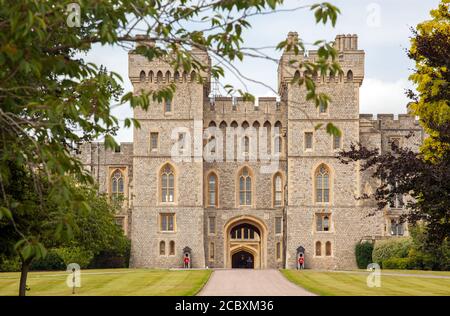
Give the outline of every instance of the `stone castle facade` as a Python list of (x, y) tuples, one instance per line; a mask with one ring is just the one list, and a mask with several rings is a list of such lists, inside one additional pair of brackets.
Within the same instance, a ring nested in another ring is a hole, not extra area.
[[(243, 268), (295, 268), (299, 251), (304, 252), (306, 268), (347, 269), (356, 267), (354, 248), (360, 241), (408, 234), (406, 226), (397, 220), (404, 210), (403, 197), (385, 211), (369, 217), (375, 206), (373, 201), (356, 199), (363, 194), (373, 192), (378, 184), (368, 175), (360, 172), (357, 164), (340, 164), (336, 157), (339, 150), (358, 142), (384, 151), (389, 150), (391, 142), (417, 149), (425, 135), (415, 118), (406, 114), (397, 116), (381, 114), (376, 117), (359, 113), (359, 90), (364, 78), (364, 51), (359, 49), (356, 35), (338, 35), (335, 42), (344, 75), (315, 78), (318, 91), (326, 92), (333, 101), (326, 110), (306, 101), (305, 87), (291, 82), (294, 76), (301, 76), (288, 62), (295, 57), (292, 52), (284, 52), (279, 62), (278, 75), (279, 98), (259, 98), (256, 103), (236, 98), (211, 96), (209, 73), (191, 74), (174, 72), (163, 60), (148, 61), (140, 55), (129, 52), (129, 77), (137, 94), (144, 90), (155, 90), (174, 82), (178, 85), (172, 101), (152, 102), (148, 110), (134, 109), (134, 117), (140, 121), (141, 129), (135, 129), (133, 143), (122, 143), (119, 151), (106, 151), (102, 143), (82, 144), (81, 159), (97, 180), (101, 190), (113, 196), (121, 195), (124, 199), (123, 212), (116, 218), (132, 242), (131, 267), (181, 267), (186, 253), (190, 254), (192, 267)], [(324, 127), (316, 129), (317, 124), (325, 124), (332, 122), (343, 132), (340, 138), (327, 133)], [(205, 65), (211, 65), (209, 56), (201, 51), (193, 50), (194, 56)], [(303, 59), (315, 60), (318, 52), (310, 51)], [(288, 40), (295, 40), (297, 35), (291, 32)], [(196, 79), (203, 76), (203, 84)]]

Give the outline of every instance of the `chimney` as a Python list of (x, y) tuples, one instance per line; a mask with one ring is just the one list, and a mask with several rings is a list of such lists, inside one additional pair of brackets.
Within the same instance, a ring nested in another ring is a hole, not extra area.
[(298, 33), (296, 32), (289, 32), (288, 35), (287, 40), (288, 44), (297, 44), (298, 42)]
[(351, 47), (352, 49), (353, 50), (357, 50), (358, 48), (358, 38), (357, 34), (353, 34), (352, 37), (351, 41), (352, 43)]
[(337, 35), (335, 38), (334, 45), (333, 45), (336, 50), (339, 51), (340, 51), (340, 41), (341, 35)]

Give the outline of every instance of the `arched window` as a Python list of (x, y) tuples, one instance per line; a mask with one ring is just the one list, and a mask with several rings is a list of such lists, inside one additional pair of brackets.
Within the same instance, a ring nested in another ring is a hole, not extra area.
[(114, 200), (122, 198), (124, 194), (124, 178), (122, 172), (118, 169), (116, 169), (111, 176), (111, 195)]
[(169, 246), (169, 255), (175, 255), (175, 243), (174, 241), (170, 241)]
[(159, 246), (159, 254), (161, 255), (165, 255), (165, 250), (166, 252), (165, 245), (165, 241), (160, 241)]
[(325, 245), (325, 255), (327, 256), (331, 256), (332, 252), (331, 246), (331, 242), (329, 241), (327, 241)]
[(330, 70), (330, 75), (329, 79), (330, 77), (330, 82), (335, 82), (336, 78), (335, 73), (331, 71)]
[(281, 136), (276, 136), (274, 140), (274, 145), (276, 154), (277, 153), (281, 153), (282, 151), (282, 140)]
[(169, 83), (171, 79), (171, 75), (170, 71), (167, 71), (165, 77), (166, 83)]
[(164, 202), (174, 202), (174, 190), (175, 192), (174, 185), (175, 187), (174, 180), (174, 172), (172, 167), (168, 164), (166, 164), (163, 168), (161, 174), (161, 201)]
[(140, 81), (143, 82), (145, 81), (146, 77), (145, 71), (142, 70), (140, 73)]
[(195, 71), (193, 71), (191, 72), (190, 81), (193, 82), (196, 80), (197, 75)]
[(187, 72), (185, 71), (184, 70), (182, 75), (183, 77), (183, 82), (187, 82)]
[(153, 71), (149, 71), (149, 76), (148, 74), (149, 80), (149, 82), (153, 82), (154, 78), (154, 74)]
[(243, 168), (239, 177), (239, 197), (240, 205), (248, 206), (252, 204), (252, 184), (251, 182), (252, 180), (247, 167)]
[(316, 172), (315, 178), (316, 196), (316, 202), (323, 203), (328, 203), (329, 201), (329, 183), (330, 179), (329, 172), (328, 168), (324, 165), (320, 165)]
[(180, 80), (180, 76), (179, 71), (176, 71), (174, 74), (174, 81), (177, 82)]
[(243, 152), (246, 156), (249, 153), (250, 141), (248, 136), (245, 136), (243, 139)]
[(271, 134), (272, 132), (272, 128), (270, 122), (266, 121), (263, 125), (264, 130), (267, 134), (265, 135), (267, 135), (266, 140), (267, 138), (266, 146), (266, 150), (267, 154), (271, 154), (271, 142), (272, 138)]
[(158, 71), (157, 74), (156, 82), (159, 83), (161, 83), (163, 80), (163, 75), (161, 71)]
[(210, 173), (208, 176), (208, 206), (211, 207), (217, 207), (218, 205), (218, 184), (217, 177), (214, 173)]
[(350, 69), (347, 73), (347, 81), (353, 81), (353, 73)]
[(274, 205), (275, 207), (280, 206), (282, 205), (283, 197), (282, 178), (280, 174), (281, 173), (277, 173), (274, 178), (273, 188), (274, 200)]
[(321, 242), (319, 241), (318, 240), (315, 244), (315, 255), (317, 256), (321, 256)]

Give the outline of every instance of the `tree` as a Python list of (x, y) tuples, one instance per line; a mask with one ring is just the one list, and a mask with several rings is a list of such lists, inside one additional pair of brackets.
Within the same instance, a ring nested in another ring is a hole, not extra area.
[(449, 0), (443, 0), (437, 9), (431, 11), (432, 19), (419, 24), (413, 32), (414, 36), (411, 40), (411, 47), (407, 56), (416, 61), (416, 69), (409, 79), (416, 84), (417, 92), (407, 91), (408, 96), (414, 101), (409, 104), (412, 114), (419, 117), (420, 124), (428, 135), (418, 153), (408, 148), (399, 148), (393, 144), (391, 152), (381, 153), (377, 150), (353, 144), (349, 151), (342, 151), (339, 158), (344, 164), (353, 161), (362, 161), (361, 170), (372, 172), (372, 176), (383, 181), (372, 197), (365, 196), (361, 198), (374, 198), (378, 203), (378, 210), (384, 209), (387, 204), (392, 203), (396, 197), (405, 195), (414, 198), (407, 203), (409, 210), (405, 217), (412, 226), (422, 225), (421, 235), (427, 249), (431, 252), (437, 253), (439, 248), (443, 245), (448, 245), (450, 226), (450, 95), (449, 91), (450, 75), (450, 21)]
[[(7, 194), (6, 187), (16, 181), (22, 186), (21, 180), (13, 177), (11, 166), (27, 175), (27, 185), (39, 198), (39, 208), (51, 211), (46, 219), (57, 227), (57, 234), (47, 237), (54, 239), (60, 236), (74, 237), (70, 210), (89, 211), (88, 202), (79, 199), (72, 178), (81, 185), (91, 184), (93, 180), (73, 153), (79, 143), (91, 141), (103, 137), (107, 148), (116, 148), (114, 137), (119, 125), (118, 119), (111, 114), (111, 107), (129, 103), (132, 108), (148, 108), (150, 100), (171, 99), (176, 86), (172, 85), (156, 91), (134, 94), (130, 92), (123, 94), (120, 77), (113, 72), (85, 61), (81, 56), (92, 49), (93, 45), (114, 45), (132, 49), (133, 44), (150, 40), (156, 42), (154, 46), (140, 45), (135, 51), (149, 59), (164, 58), (177, 70), (200, 72), (206, 68), (194, 58), (191, 48), (207, 51), (210, 55), (232, 67), (232, 63), (245, 57), (268, 58), (257, 50), (243, 46), (242, 32), (251, 26), (249, 18), (254, 15), (275, 13), (284, 0), (260, 0), (174, 1), (152, 0), (96, 1), (81, 0), (74, 4), (72, 0), (24, 1), (1, 0), (0, 5), (0, 147), (0, 174), (1, 214), (16, 231), (16, 247), (26, 263), (32, 252), (45, 252), (43, 237), (32, 230), (22, 232), (16, 222), (29, 215), (19, 195), (13, 197)], [(304, 77), (294, 79), (299, 84), (305, 84), (309, 98), (317, 105), (327, 105), (330, 100), (325, 94), (316, 92), (312, 73), (335, 73), (340, 70), (332, 43), (318, 40), (315, 44), (319, 52), (319, 58), (313, 62), (299, 62), (298, 68), (306, 71)], [(318, 22), (335, 24), (339, 10), (328, 2), (304, 6), (294, 9), (311, 9)], [(276, 48), (294, 51), (300, 57), (305, 46), (301, 40), (294, 43), (283, 41)], [(215, 64), (210, 71), (213, 79), (224, 75), (224, 69)], [(127, 117), (123, 125), (140, 127), (138, 121)], [(252, 97), (247, 92), (238, 90), (244, 97)], [(20, 207), (24, 213), (17, 212)], [(144, 37), (135, 34), (144, 33)]]
[[(110, 204), (105, 196), (97, 194), (97, 188), (90, 186), (79, 186), (73, 180), (71, 184), (75, 199), (81, 203), (85, 203), (85, 208), (66, 208), (62, 210), (69, 230), (73, 230), (73, 238), (69, 239), (67, 234), (60, 236), (65, 232), (61, 223), (55, 222), (53, 214), (59, 206), (53, 203), (44, 203), (51, 189), (48, 182), (43, 179), (39, 180), (43, 186), (39, 196), (33, 188), (34, 184), (33, 176), (25, 169), (10, 165), (11, 179), (19, 179), (4, 183), (4, 192), (11, 202), (11, 211), (8, 215), (13, 224), (5, 220), (0, 220), (0, 249), (2, 253), (11, 258), (19, 255), (21, 266), (21, 278), (19, 288), (20, 295), (25, 295), (27, 274), (34, 260), (44, 259), (48, 249), (62, 247), (68, 251), (72, 249), (96, 255), (103, 251), (122, 253), (126, 251), (129, 243), (121, 228), (114, 223), (114, 215), (117, 210)], [(20, 249), (21, 244), (16, 243), (21, 239), (29, 242)]]
[(410, 76), (410, 80), (416, 85), (417, 94), (409, 89), (408, 93), (409, 97), (414, 101), (408, 105), (414, 115), (419, 116), (421, 124), (429, 136), (424, 142), (422, 150), (425, 159), (430, 160), (441, 159), (445, 152), (450, 151), (450, 89), (449, 85), (450, 81), (450, 21), (449, 0), (443, 0), (437, 9), (431, 11), (432, 19), (421, 23), (417, 25), (417, 29), (412, 29), (413, 35), (408, 56), (416, 62), (416, 71)]

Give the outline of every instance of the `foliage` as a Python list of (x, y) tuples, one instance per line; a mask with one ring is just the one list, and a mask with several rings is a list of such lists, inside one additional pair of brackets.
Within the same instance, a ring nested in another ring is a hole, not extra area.
[[(76, 214), (90, 211), (88, 201), (84, 200), (72, 183), (73, 179), (81, 186), (92, 184), (93, 179), (73, 153), (79, 143), (103, 138), (108, 149), (117, 147), (114, 137), (119, 127), (119, 120), (110, 113), (112, 108), (128, 103), (134, 108), (148, 109), (151, 100), (171, 99), (176, 88), (174, 84), (152, 91), (124, 94), (121, 78), (115, 73), (85, 61), (83, 57), (95, 45), (119, 46), (131, 51), (133, 44), (153, 41), (156, 45), (138, 45), (134, 51), (150, 60), (158, 58), (165, 59), (175, 70), (205, 72), (205, 67), (194, 56), (192, 49), (208, 52), (217, 63), (209, 70), (214, 79), (224, 75), (223, 65), (237, 71), (232, 62), (242, 61), (244, 57), (267, 58), (250, 47), (243, 47), (243, 31), (251, 27), (249, 20), (251, 16), (276, 13), (283, 0), (170, 1), (156, 0), (92, 1), (81, 0), (76, 2), (80, 7), (79, 26), (70, 28), (68, 21), (74, 22), (73, 14), (67, 15), (68, 4), (73, 5), (73, 0), (23, 1), (0, 0), (0, 150), (0, 214), (1, 226), (11, 233), (7, 248), (13, 243), (22, 260), (29, 264), (32, 260), (45, 257), (47, 245), (58, 244), (74, 235)], [(302, 64), (307, 76), (297, 84), (305, 84), (309, 100), (326, 106), (330, 99), (322, 93), (316, 93), (312, 72), (326, 73), (339, 71), (335, 50), (329, 42), (317, 41), (314, 46), (319, 50), (319, 57), (316, 61)], [(334, 27), (339, 10), (328, 2), (320, 4), (305, 5), (298, 8), (312, 10), (318, 23), (331, 23)], [(304, 47), (301, 40), (295, 43), (281, 42), (277, 48), (292, 51), (301, 58)], [(123, 125), (139, 127), (139, 121), (125, 117)], [(4, 190), (6, 186), (24, 189), (13, 196)], [(18, 170), (27, 175), (26, 184), (13, 174)], [(248, 92), (237, 91), (248, 97)], [(30, 209), (26, 204), (32, 200)], [(99, 249), (96, 243), (94, 253)], [(145, 33), (138, 37), (137, 32)]]
[(394, 257), (392, 258), (388, 258), (384, 260), (383, 261), (383, 268), (386, 269), (399, 269), (404, 270), (402, 269), (407, 269), (411, 268), (411, 259), (408, 257), (404, 258), (400, 258)]
[(19, 258), (18, 256), (12, 257), (8, 257), (4, 255), (0, 255), (0, 272), (15, 272), (20, 270), (21, 263)]
[(57, 254), (63, 261), (66, 266), (71, 263), (75, 263), (79, 264), (81, 268), (86, 268), (89, 264), (94, 256), (92, 252), (77, 246), (71, 246), (58, 248), (54, 250)]
[(130, 250), (130, 243), (124, 253), (112, 252), (101, 252), (94, 257), (89, 266), (89, 268), (95, 269), (102, 268), (129, 268)]
[(417, 94), (412, 91), (408, 91), (409, 96), (414, 100), (409, 106), (415, 116), (419, 116), (421, 124), (430, 136), (425, 140), (422, 150), (425, 159), (433, 162), (442, 159), (450, 149), (450, 60), (449, 56), (450, 46), (450, 13), (448, 0), (442, 0), (437, 9), (431, 11), (431, 19), (418, 24), (416, 30), (413, 29), (413, 36), (411, 39), (411, 47), (408, 53), (409, 57), (416, 62), (416, 71), (410, 76), (410, 80), (416, 85)]
[(449, 55), (450, 49), (450, 17), (448, 0), (443, 0), (437, 10), (431, 11), (432, 19), (418, 25), (411, 42), (409, 57), (416, 61), (416, 71), (409, 77), (417, 86), (418, 95), (409, 90), (408, 95), (414, 100), (409, 106), (413, 115), (418, 116), (421, 124), (428, 135), (419, 154), (407, 148), (398, 148), (394, 145), (391, 152), (381, 153), (376, 149), (365, 148), (359, 144), (353, 144), (350, 149), (341, 153), (339, 159), (344, 163), (360, 161), (362, 170), (371, 172), (373, 177), (381, 181), (381, 185), (372, 196), (364, 196), (360, 198), (374, 198), (378, 203), (378, 209), (382, 210), (398, 196), (409, 196), (408, 214), (402, 218), (407, 220), (413, 226), (422, 223), (426, 226), (426, 246), (435, 249), (448, 240), (450, 229), (450, 113), (449, 101), (450, 61)]
[(392, 239), (376, 241), (374, 247), (372, 255), (373, 262), (377, 263), (384, 268), (384, 260), (394, 258), (406, 258), (408, 255), (408, 253), (412, 246), (412, 239), (405, 237), (403, 238), (392, 238)]
[(64, 262), (57, 252), (52, 249), (48, 251), (47, 255), (43, 258), (33, 261), (31, 265), (30, 270), (46, 271), (51, 270), (65, 270), (66, 266)]
[(450, 244), (448, 238), (439, 244), (434, 243), (430, 244), (427, 239), (428, 237), (427, 226), (423, 225), (419, 225), (409, 230), (413, 240), (413, 249), (409, 252), (408, 256), (411, 260), (411, 268), (414, 269), (439, 270), (443, 270), (445, 271), (450, 270)]
[(372, 259), (372, 254), (374, 246), (372, 242), (367, 242), (359, 243), (355, 246), (355, 252), (356, 260), (358, 268), (362, 269), (366, 269), (369, 264), (373, 262)]

